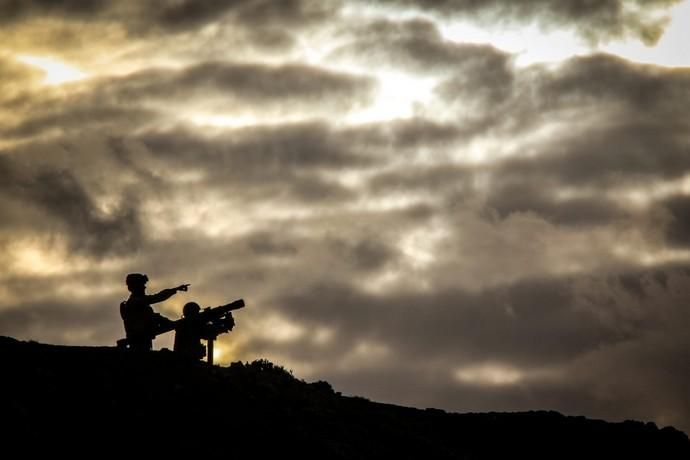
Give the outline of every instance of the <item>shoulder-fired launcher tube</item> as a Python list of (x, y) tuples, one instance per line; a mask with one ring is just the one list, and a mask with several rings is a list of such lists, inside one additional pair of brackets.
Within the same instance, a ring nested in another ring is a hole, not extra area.
[(200, 313), (204, 319), (204, 320), (208, 321), (225, 316), (230, 312), (245, 307), (244, 299), (239, 299), (227, 304), (216, 307), (208, 307), (202, 310)]
[[(245, 307), (245, 304), (243, 299), (239, 299), (230, 303), (216, 307), (208, 307), (204, 309), (199, 313), (201, 316), (203, 321), (209, 322), (222, 318), (232, 311)], [(162, 321), (156, 325), (154, 335), (156, 336), (176, 329), (178, 325), (182, 323), (183, 319), (177, 319), (179, 320), (169, 321), (170, 320)]]

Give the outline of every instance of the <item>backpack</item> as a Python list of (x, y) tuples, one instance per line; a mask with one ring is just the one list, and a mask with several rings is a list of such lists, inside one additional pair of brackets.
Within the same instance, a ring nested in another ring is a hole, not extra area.
[(149, 337), (153, 338), (155, 335), (154, 328), (155, 330), (154, 312), (150, 305), (138, 304), (135, 302), (124, 301), (120, 303), (120, 315), (124, 322), (124, 326), (127, 337)]

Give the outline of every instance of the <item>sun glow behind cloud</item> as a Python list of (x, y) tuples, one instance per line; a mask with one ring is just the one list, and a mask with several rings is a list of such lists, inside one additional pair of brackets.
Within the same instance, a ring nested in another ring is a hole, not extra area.
[(34, 275), (48, 275), (62, 273), (67, 267), (62, 258), (51, 252), (48, 252), (38, 246), (26, 244), (28, 245), (16, 246), (12, 254), (12, 264), (11, 269), (20, 273), (26, 273)]
[(86, 272), (94, 267), (109, 270), (117, 270), (123, 267), (123, 260), (119, 258), (106, 259), (96, 262), (85, 257), (71, 253), (64, 241), (53, 241), (49, 244), (29, 238), (25, 239), (17, 238), (14, 242), (7, 246), (7, 253), (9, 257), (9, 271), (35, 276), (49, 276), (57, 274), (71, 274), (81, 272)]
[(433, 88), (437, 82), (431, 78), (420, 78), (398, 72), (382, 71), (377, 73), (376, 77), (379, 83), (379, 87), (372, 104), (360, 110), (351, 113), (345, 119), (352, 123), (366, 123), (407, 118), (413, 117), (430, 100)]
[(54, 86), (86, 78), (87, 74), (75, 67), (52, 58), (28, 55), (20, 55), (15, 58), (21, 62), (40, 69), (45, 73), (43, 84)]
[(463, 383), (477, 385), (485, 385), (500, 386), (517, 384), (524, 378), (524, 374), (520, 371), (514, 368), (505, 365), (489, 364), (484, 364), (480, 365), (470, 366), (458, 369), (454, 374), (456, 379)]
[[(342, 123), (346, 125), (355, 125), (365, 123), (372, 123), (413, 117), (423, 110), (431, 100), (433, 88), (438, 82), (432, 78), (421, 78), (397, 72), (380, 71), (375, 74), (378, 81), (378, 87), (369, 104), (359, 107), (355, 107), (351, 111), (343, 113)], [(193, 113), (181, 118), (201, 127), (218, 128), (241, 128), (260, 124), (269, 125), (274, 124), (297, 123), (323, 117), (323, 113), (312, 113), (298, 110), (287, 113), (272, 115), (263, 113)]]

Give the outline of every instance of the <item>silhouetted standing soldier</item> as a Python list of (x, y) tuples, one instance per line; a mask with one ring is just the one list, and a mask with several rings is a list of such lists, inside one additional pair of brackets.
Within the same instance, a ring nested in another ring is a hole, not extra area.
[(202, 339), (209, 340), (210, 345), (220, 332), (225, 332), (232, 329), (234, 325), (231, 314), (228, 317), (230, 322), (224, 322), (224, 329), (220, 330), (217, 326), (207, 321), (200, 313), (200, 306), (194, 302), (188, 302), (183, 308), (183, 318), (177, 323), (174, 345), (174, 351), (195, 359), (203, 359), (206, 354), (206, 348), (201, 342)]
[(131, 273), (126, 276), (126, 284), (131, 294), (128, 300), (120, 304), (120, 313), (123, 320), (128, 343), (131, 349), (148, 351), (152, 349), (152, 342), (161, 326), (172, 322), (160, 314), (153, 311), (151, 304), (167, 300), (179, 291), (187, 291), (189, 284), (183, 284), (174, 288), (165, 289), (153, 295), (146, 295), (145, 291), (148, 278), (145, 274)]

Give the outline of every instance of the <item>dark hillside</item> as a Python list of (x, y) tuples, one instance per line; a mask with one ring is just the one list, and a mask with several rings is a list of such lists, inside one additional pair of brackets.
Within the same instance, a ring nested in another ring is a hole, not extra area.
[(220, 367), (184, 359), (167, 350), (140, 354), (107, 347), (71, 347), (22, 342), (0, 336), (0, 356), (3, 371), (2, 384), (3, 452), (18, 452), (14, 458), (40, 454), (76, 454), (97, 457), (155, 455), (184, 455), (190, 458), (249, 458), (391, 458), (454, 458), (477, 459), (504, 458), (623, 458), (690, 459), (690, 442), (685, 434), (670, 427), (659, 429), (653, 424), (633, 421), (613, 423), (579, 417), (567, 417), (555, 412), (455, 414), (436, 409), (421, 410), (372, 402), (362, 398), (341, 396), (326, 382), (304, 383), (266, 360)]

